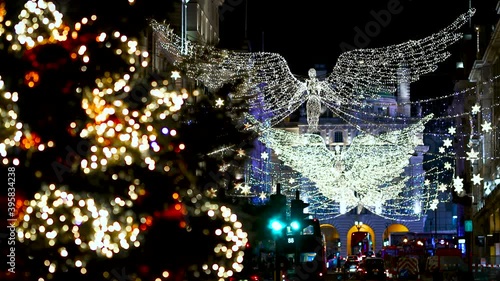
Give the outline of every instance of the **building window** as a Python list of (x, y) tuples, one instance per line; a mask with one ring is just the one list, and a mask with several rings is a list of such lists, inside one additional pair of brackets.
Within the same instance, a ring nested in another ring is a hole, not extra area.
[(334, 132), (334, 143), (343, 143), (343, 132), (339, 131), (335, 131), (337, 132)]

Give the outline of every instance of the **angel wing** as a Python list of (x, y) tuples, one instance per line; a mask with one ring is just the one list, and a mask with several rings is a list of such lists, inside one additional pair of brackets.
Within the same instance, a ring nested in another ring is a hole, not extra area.
[(199, 81), (212, 90), (216, 90), (225, 84), (239, 82), (243, 84), (238, 93), (234, 93), (236, 97), (248, 97), (251, 104), (251, 109), (258, 111), (273, 125), (277, 124), (297, 109), (305, 100), (304, 96), (306, 89), (305, 83), (296, 79), (291, 72), (285, 59), (277, 53), (263, 52), (237, 52), (184, 41), (171, 30), (167, 25), (152, 21), (151, 25), (160, 48), (173, 63), (181, 67), (187, 75)]
[(416, 146), (421, 142), (416, 136), (423, 131), (425, 123), (431, 119), (433, 115), (429, 115), (419, 121), (401, 130), (395, 130), (376, 137), (369, 135), (358, 135), (344, 152), (337, 150), (333, 151), (327, 148), (322, 137), (314, 134), (298, 134), (281, 129), (271, 128), (264, 128), (260, 133), (259, 140), (272, 149), (283, 163), (315, 183), (319, 192), (323, 196), (342, 205), (344, 212), (362, 205), (378, 214), (386, 212), (390, 203), (402, 196), (406, 186), (407, 177), (403, 176), (404, 168), (409, 165), (409, 160)]
[[(293, 76), (284, 58), (277, 53), (259, 52), (253, 53), (225, 50), (181, 40), (169, 27), (152, 20), (151, 25), (161, 50), (164, 50), (174, 63), (182, 67), (188, 75), (215, 90), (226, 83), (243, 82), (244, 87), (237, 95), (250, 97), (251, 109), (257, 111), (273, 125), (277, 124), (294, 111), (309, 98), (306, 84)], [(461, 35), (455, 32), (476, 12), (472, 9), (459, 17), (450, 25), (442, 31), (422, 39), (382, 48), (354, 50), (341, 54), (331, 74), (318, 84), (320, 91), (316, 94), (326, 106), (333, 110), (339, 103), (350, 104), (358, 104), (367, 97), (373, 97), (380, 91), (393, 92), (398, 82), (414, 82), (422, 75), (434, 71), (437, 63), (444, 61), (450, 55), (445, 49), (459, 39)], [(409, 73), (402, 73), (401, 69), (406, 69)]]
[[(411, 189), (406, 184), (410, 177), (404, 175), (404, 169), (410, 165), (410, 159), (415, 150), (418, 145), (423, 145), (421, 138), (419, 137), (425, 129), (425, 124), (434, 116), (430, 114), (421, 119), (417, 122), (401, 130), (395, 130), (376, 136), (365, 134), (357, 136), (353, 140), (343, 156), (344, 160), (345, 170), (350, 172), (349, 184), (353, 184), (358, 198), (358, 204), (362, 205), (371, 211), (377, 214), (389, 213), (393, 215), (398, 214), (402, 215), (409, 213), (413, 214), (413, 204), (396, 204), (408, 198), (413, 198), (420, 195), (417, 190)], [(403, 210), (401, 206), (407, 206), (412, 210)], [(412, 175), (412, 177), (418, 177), (424, 175)], [(393, 205), (398, 207), (394, 209)]]
[[(325, 89), (330, 85), (334, 85), (345, 94), (354, 94), (366, 96), (372, 96), (382, 92), (394, 92), (398, 83), (410, 83), (418, 80), (420, 76), (435, 71), (438, 63), (447, 59), (451, 54), (445, 50), (463, 36), (457, 32), (474, 14), (476, 9), (470, 9), (469, 11), (461, 15), (451, 24), (439, 32), (418, 40), (411, 40), (403, 43), (380, 48), (358, 49), (342, 53), (335, 65), (332, 72), (325, 81)], [(325, 91), (321, 96), (323, 101), (330, 109), (335, 108), (336, 97), (332, 95), (332, 91)]]
[(342, 179), (342, 173), (335, 169), (338, 158), (336, 154), (327, 148), (322, 137), (315, 134), (298, 134), (282, 129), (268, 128), (260, 132), (259, 140), (274, 151), (278, 158), (285, 165), (300, 173), (303, 176), (314, 182), (322, 194), (329, 198), (335, 198), (336, 201), (347, 201), (354, 200), (354, 190), (349, 186), (344, 187), (336, 184)]

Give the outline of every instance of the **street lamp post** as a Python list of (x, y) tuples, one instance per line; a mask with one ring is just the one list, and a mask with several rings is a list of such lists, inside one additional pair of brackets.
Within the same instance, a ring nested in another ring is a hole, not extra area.
[(363, 222), (359, 221), (355, 221), (354, 224), (355, 222), (355, 228), (356, 226), (358, 233), (360, 230), (363, 226)]

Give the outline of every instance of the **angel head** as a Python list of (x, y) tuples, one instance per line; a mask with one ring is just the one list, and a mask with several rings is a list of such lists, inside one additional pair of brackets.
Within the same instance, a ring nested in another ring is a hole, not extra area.
[(315, 78), (316, 76), (316, 70), (314, 68), (310, 68), (308, 72), (309, 77), (311, 78)]

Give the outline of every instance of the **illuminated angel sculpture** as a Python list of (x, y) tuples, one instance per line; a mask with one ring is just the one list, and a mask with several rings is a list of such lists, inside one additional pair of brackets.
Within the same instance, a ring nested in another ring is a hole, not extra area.
[[(475, 14), (475, 9), (471, 9), (461, 15), (451, 24), (442, 30), (427, 37), (381, 48), (359, 49), (345, 52), (341, 54), (332, 71), (324, 80), (317, 80), (312, 70), (310, 79), (302, 82), (292, 74), (284, 58), (277, 53), (261, 52), (240, 52), (215, 48), (181, 40), (168, 26), (155, 21), (151, 22), (160, 49), (189, 75), (211, 89), (216, 89), (227, 83), (243, 82), (241, 91), (234, 96), (246, 96), (254, 100), (251, 106), (258, 107), (265, 116), (270, 116), (270, 124), (274, 126), (295, 111), (306, 101), (310, 132), (314, 130), (320, 113), (318, 103), (322, 104), (334, 112), (339, 105), (361, 105), (366, 98), (376, 98), (380, 92), (393, 93), (399, 83), (410, 83), (418, 80), (421, 75), (432, 72), (437, 68), (437, 64), (448, 58), (450, 54), (445, 50), (462, 37), (458, 30)], [(407, 75), (398, 75), (403, 65), (408, 71)]]
[[(260, 124), (250, 117), (251, 122), (255, 124), (254, 128), (259, 132), (259, 139), (274, 151), (280, 161), (314, 183), (320, 194), (331, 201), (337, 202), (345, 212), (355, 208), (361, 209), (366, 208), (376, 214), (389, 216), (399, 212), (403, 214), (406, 210), (394, 210), (391, 205), (397, 205), (402, 208), (401, 200), (411, 197), (418, 197), (423, 194), (407, 194), (411, 193), (418, 193), (418, 190), (409, 190), (407, 184), (409, 177), (404, 175), (404, 170), (409, 164), (416, 147), (423, 144), (421, 137), (426, 124), (434, 116), (431, 114), (402, 129), (384, 133), (377, 136), (369, 134), (361, 134), (355, 137), (349, 146), (343, 149), (330, 150), (326, 145), (323, 137), (316, 134), (299, 134), (278, 128), (270, 128)], [(413, 209), (413, 205), (408, 207)]]

